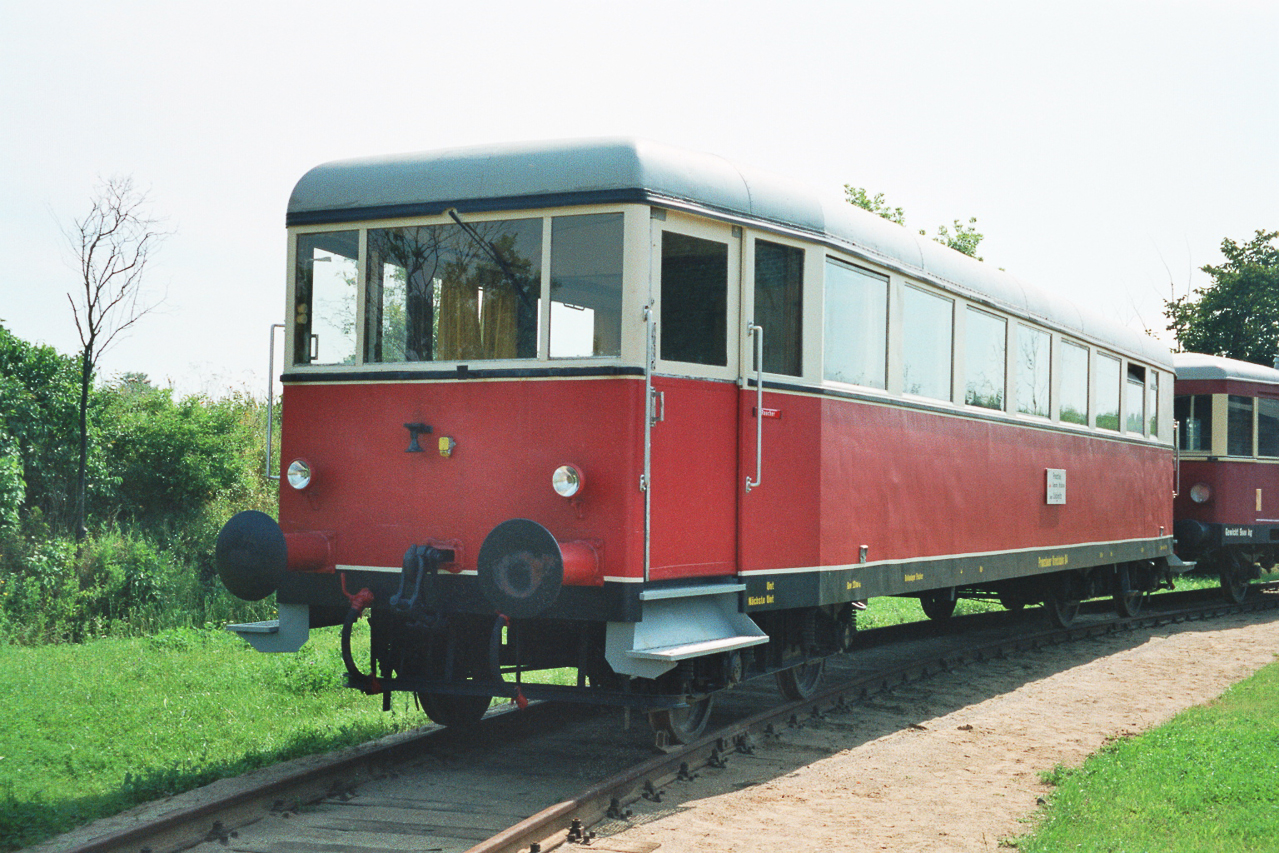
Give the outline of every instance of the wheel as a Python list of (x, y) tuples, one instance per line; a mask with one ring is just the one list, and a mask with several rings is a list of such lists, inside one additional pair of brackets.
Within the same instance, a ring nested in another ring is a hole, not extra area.
[(1225, 599), (1231, 603), (1238, 604), (1244, 601), (1249, 591), (1250, 583), (1239, 571), (1228, 569), (1221, 572), (1221, 586)]
[(1116, 611), (1120, 617), (1127, 618), (1135, 617), (1141, 611), (1145, 598), (1145, 591), (1133, 588), (1130, 570), (1128, 564), (1123, 564), (1118, 567), (1115, 579), (1115, 588), (1113, 599)]
[(423, 693), (418, 693), (417, 696), (423, 710), (431, 721), (439, 725), (449, 727), (464, 727), (474, 725), (485, 715), (491, 703), (491, 697), (480, 695), (462, 695)]
[(779, 689), (786, 698), (793, 701), (805, 699), (814, 694), (821, 682), (824, 675), (824, 660), (818, 660), (776, 672), (776, 679)]
[(687, 698), (689, 703), (681, 708), (663, 709), (649, 713), (649, 721), (652, 728), (659, 736), (665, 734), (669, 743), (686, 744), (698, 738), (705, 730), (710, 718), (713, 705), (713, 695), (708, 695), (700, 699)]
[(1066, 589), (1061, 589), (1063, 585), (1059, 585), (1047, 598), (1044, 603), (1050, 619), (1054, 625), (1063, 628), (1069, 627), (1077, 616), (1081, 606), (1081, 601), (1076, 598), (1071, 598), (1072, 593)]
[(956, 589), (952, 587), (921, 594), (920, 599), (921, 606), (926, 616), (935, 621), (942, 621), (950, 618), (955, 609), (957, 601)]

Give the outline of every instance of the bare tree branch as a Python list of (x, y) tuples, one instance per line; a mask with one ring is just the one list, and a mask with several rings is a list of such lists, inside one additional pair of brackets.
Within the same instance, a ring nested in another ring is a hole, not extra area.
[(160, 300), (148, 304), (141, 301), (143, 276), (153, 253), (170, 233), (162, 228), (163, 222), (151, 214), (146, 193), (135, 189), (131, 177), (116, 177), (98, 183), (89, 213), (63, 231), (77, 262), (79, 279), (75, 294), (67, 293), (81, 345), (80, 452), (77, 486), (75, 530), (78, 541), (85, 536), (85, 501), (88, 440), (87, 419), (88, 392), (94, 370), (104, 352), (118, 337), (159, 305)]

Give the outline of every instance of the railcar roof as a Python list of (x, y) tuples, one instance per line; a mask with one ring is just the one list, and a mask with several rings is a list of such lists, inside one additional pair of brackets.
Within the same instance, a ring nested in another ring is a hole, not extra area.
[(1047, 325), (1167, 369), (1172, 367), (1169, 351), (1158, 342), (1120, 324), (1079, 309), (1070, 302), (850, 204), (836, 194), (825, 196), (800, 183), (763, 171), (737, 166), (721, 157), (635, 138), (531, 143), (444, 150), (331, 162), (313, 168), (299, 180), (288, 203), (287, 224), (302, 225), (441, 214), (451, 207), (462, 213), (604, 203), (642, 203), (705, 214), (819, 241), (918, 279), (941, 285), (971, 299), (1043, 322)]
[(1173, 357), (1177, 380), (1236, 380), (1279, 385), (1279, 370), (1245, 361), (1197, 353), (1174, 353)]

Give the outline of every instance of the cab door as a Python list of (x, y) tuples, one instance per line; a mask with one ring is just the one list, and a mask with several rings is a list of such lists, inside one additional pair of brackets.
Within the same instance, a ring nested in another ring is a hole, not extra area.
[(656, 212), (652, 224), (649, 330), (650, 372), (648, 501), (649, 580), (732, 575), (737, 571), (737, 531), (739, 491), (738, 415), (740, 229), (669, 213)]

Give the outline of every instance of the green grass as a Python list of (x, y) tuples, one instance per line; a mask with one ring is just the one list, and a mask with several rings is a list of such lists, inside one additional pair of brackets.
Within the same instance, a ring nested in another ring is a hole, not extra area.
[(0, 851), (30, 845), (67, 829), (139, 804), (290, 758), (339, 748), (426, 723), (408, 695), (396, 694), (393, 714), (382, 714), (380, 701), (344, 687), (336, 629), (312, 631), (312, 640), (297, 655), (263, 655), (221, 630), (177, 629), (150, 638), (102, 639), (79, 645), (0, 646)]
[[(293, 757), (332, 750), (427, 723), (409, 696), (396, 693), (392, 714), (382, 714), (380, 701), (344, 687), (336, 628), (313, 631), (310, 642), (297, 654), (263, 655), (224, 631), (185, 628), (165, 631), (153, 637), (114, 637), (77, 644), (26, 646), (0, 644), (0, 851), (33, 844), (61, 831), (140, 804)], [(865, 629), (925, 619), (916, 598), (877, 598), (858, 617), (858, 628)], [(998, 603), (960, 600), (957, 614), (1000, 609)], [(573, 683), (574, 672), (539, 673), (535, 679)], [(367, 633), (355, 638), (355, 648), (367, 647)], [(1203, 579), (1202, 586), (1216, 585), (1216, 579)], [(360, 622), (356, 632), (367, 632), (367, 623)], [(1179, 588), (1200, 584), (1178, 581)]]
[(1275, 786), (1279, 755), (1279, 725), (1274, 714), (1279, 706), (1279, 664), (1271, 664), (1210, 703), (1186, 711), (1166, 725), (1139, 736), (1114, 742), (1076, 769), (1054, 768), (1043, 779), (1056, 786), (1038, 830), (1008, 843), (1030, 853), (1077, 850), (1123, 853), (1130, 851), (1157, 851), (1164, 853), (1271, 850), (1279, 846), (1279, 786)]

